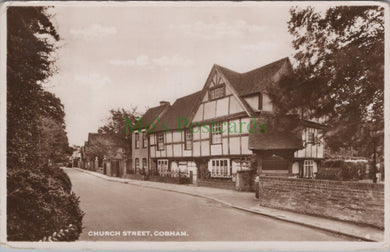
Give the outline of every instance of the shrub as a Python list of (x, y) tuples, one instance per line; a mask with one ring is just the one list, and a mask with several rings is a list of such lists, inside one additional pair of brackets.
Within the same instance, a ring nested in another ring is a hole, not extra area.
[(338, 167), (331, 167), (333, 168), (327, 167), (321, 167), (318, 171), (316, 177), (316, 179), (336, 180), (343, 180), (342, 169)]
[(73, 192), (70, 192), (70, 180), (64, 172), (57, 168), (46, 168), (41, 170), (37, 169), (31, 170), (22, 168), (20, 169), (8, 169), (7, 174), (7, 230), (8, 240), (13, 241), (38, 241), (46, 237), (53, 236), (53, 233), (58, 232), (62, 229), (65, 230), (71, 223), (74, 231), (65, 238), (69, 241), (77, 240), (82, 230), (82, 219), (84, 214), (79, 207), (79, 200)]
[(355, 162), (346, 162), (343, 160), (328, 160), (323, 162), (321, 167), (318, 171), (316, 178), (320, 179), (341, 180), (355, 180), (362, 179), (366, 178), (366, 171), (367, 163), (359, 161)]

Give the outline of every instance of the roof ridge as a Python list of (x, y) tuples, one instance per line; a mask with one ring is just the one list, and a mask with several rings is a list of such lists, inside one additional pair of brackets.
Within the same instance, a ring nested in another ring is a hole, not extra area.
[(202, 92), (202, 90), (195, 92), (181, 97), (177, 98), (174, 103), (178, 100), (189, 97), (190, 96), (194, 95), (198, 93)]
[(225, 69), (237, 74), (242, 75), (258, 70), (263, 68), (268, 67), (277, 63), (280, 63), (286, 60), (289, 60), (289, 57), (287, 56), (280, 59), (267, 64), (254, 69), (250, 70), (246, 72), (242, 72), (242, 73), (235, 71), (223, 66), (217, 64), (213, 64), (218, 68), (220, 68)]
[(214, 65), (218, 68), (220, 68), (231, 71), (232, 72), (238, 74), (243, 74), (236, 71), (230, 69), (226, 67), (216, 64)]
[(162, 107), (169, 105), (169, 103), (165, 103), (167, 104), (162, 104), (157, 106), (148, 108), (148, 110), (146, 112), (152, 109), (154, 109)]
[(285, 57), (281, 59), (275, 61), (262, 66), (254, 69), (247, 72), (241, 74), (246, 74), (257, 71), (258, 70), (263, 69), (269, 67), (273, 65), (277, 65), (275, 64), (280, 63), (284, 61), (289, 60), (289, 57)]

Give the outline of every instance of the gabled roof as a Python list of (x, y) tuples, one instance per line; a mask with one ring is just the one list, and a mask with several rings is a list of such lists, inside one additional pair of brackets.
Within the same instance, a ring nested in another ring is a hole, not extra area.
[(179, 121), (178, 123), (179, 118), (182, 118), (182, 124), (184, 125), (185, 121), (183, 118), (185, 118), (189, 121), (192, 110), (197, 101), (202, 98), (200, 96), (201, 90), (197, 92), (177, 99), (174, 103), (168, 110), (160, 119), (159, 123), (157, 123), (155, 132), (168, 130), (162, 126), (164, 125), (170, 130), (168, 131), (174, 130), (179, 128)]
[(291, 71), (292, 67), (288, 57), (287, 57), (245, 73), (239, 73), (218, 65), (216, 65), (217, 69), (225, 76), (240, 96), (243, 96), (259, 92), (263, 92), (266, 91), (266, 87), (274, 82), (274, 76), (278, 74), (283, 74), (283, 71)]
[(148, 126), (152, 123), (157, 119), (157, 117), (161, 116), (165, 109), (168, 109), (169, 105), (170, 107), (169, 103), (167, 103), (159, 106), (148, 109), (142, 117), (141, 120), (141, 129), (144, 129), (148, 124)]

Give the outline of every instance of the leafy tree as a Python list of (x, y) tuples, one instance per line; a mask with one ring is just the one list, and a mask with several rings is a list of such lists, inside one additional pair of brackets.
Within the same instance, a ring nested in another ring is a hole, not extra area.
[(39, 128), (40, 136), (38, 142), (38, 152), (41, 164), (47, 163), (49, 159), (53, 163), (61, 162), (65, 161), (68, 154), (69, 146), (67, 136), (63, 126), (56, 121), (50, 117), (42, 117), (39, 121)]
[(290, 9), (291, 17), (288, 23), (289, 31), (294, 38), (293, 43), (296, 53), (294, 57), (297, 63), (294, 76), (284, 79), (278, 86), (269, 88), (280, 113), (286, 113), (290, 111), (301, 111), (302, 116), (308, 119), (317, 118), (323, 118), (330, 128), (326, 136), (327, 145), (334, 149), (354, 147), (360, 155), (370, 156), (366, 153), (372, 153), (372, 139), (376, 137), (383, 147), (383, 142), (384, 112), (384, 13), (383, 7), (369, 6), (339, 6), (330, 8), (322, 14), (311, 7), (305, 9), (295, 8)]
[(46, 107), (42, 106), (42, 96), (44, 96), (44, 92), (40, 84), (52, 75), (55, 70), (53, 65), (54, 61), (53, 53), (55, 48), (54, 42), (59, 40), (59, 36), (51, 22), (50, 17), (43, 7), (9, 7), (7, 10), (7, 23), (8, 27), (7, 32), (7, 160), (8, 168), (14, 168), (22, 166), (36, 167), (40, 166), (36, 158), (38, 150), (35, 143), (38, 141), (38, 121), (41, 113), (46, 113)]
[(137, 110), (137, 108), (135, 107), (128, 110), (123, 108), (117, 109), (110, 109), (110, 115), (107, 119), (105, 125), (99, 128), (97, 132), (108, 134), (114, 136), (118, 139), (118, 143), (122, 146), (127, 150), (131, 150), (131, 131), (125, 129), (128, 127), (125, 118), (128, 118), (130, 122), (135, 125), (138, 119), (141, 115)]
[(44, 7), (8, 7), (7, 12), (7, 173), (7, 232), (8, 240), (15, 241), (36, 241), (48, 237), (54, 237), (52, 233), (70, 229), (66, 235), (61, 235), (61, 240), (76, 240), (81, 232), (83, 214), (79, 207), (78, 198), (70, 190), (69, 177), (60, 169), (53, 167), (48, 168), (46, 162), (47, 158), (57, 159), (68, 149), (65, 128), (63, 106), (58, 98), (43, 89), (42, 84), (55, 73), (54, 59), (55, 44), (59, 37)]

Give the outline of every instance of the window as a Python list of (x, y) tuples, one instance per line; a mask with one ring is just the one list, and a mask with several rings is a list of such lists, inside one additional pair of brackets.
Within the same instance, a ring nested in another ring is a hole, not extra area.
[(144, 132), (143, 135), (143, 148), (147, 148), (148, 142), (147, 134)]
[(148, 169), (147, 164), (147, 160), (148, 159), (144, 158), (142, 160), (142, 167), (145, 171), (146, 170)]
[(314, 143), (314, 132), (309, 132), (308, 135), (307, 143)]
[(185, 149), (188, 150), (192, 150), (193, 144), (193, 132), (192, 134), (191, 130), (187, 129), (185, 132)]
[(211, 177), (230, 177), (230, 169), (228, 165), (228, 160), (226, 159), (215, 159), (211, 160), (211, 167), (208, 169), (211, 170)]
[(157, 160), (157, 167), (159, 174), (163, 176), (167, 174), (168, 170), (168, 160)]
[(305, 160), (304, 162), (303, 173), (303, 177), (307, 178), (311, 178), (314, 177), (313, 171), (314, 165), (314, 161), (312, 160)]
[(135, 147), (136, 149), (140, 148), (140, 140), (139, 133), (135, 133)]
[(160, 150), (164, 150), (164, 133), (158, 133), (157, 136), (157, 149)]
[(261, 110), (263, 109), (263, 97), (262, 93), (259, 93), (259, 94), (258, 109)]
[(139, 158), (136, 158), (135, 161), (135, 168), (137, 174), (140, 168)]
[(212, 124), (211, 136), (212, 144), (221, 144), (222, 142), (222, 123), (214, 123), (216, 124)]
[(210, 89), (209, 92), (209, 99), (212, 100), (218, 99), (224, 97), (225, 95), (225, 86), (223, 85), (221, 86), (215, 87)]

